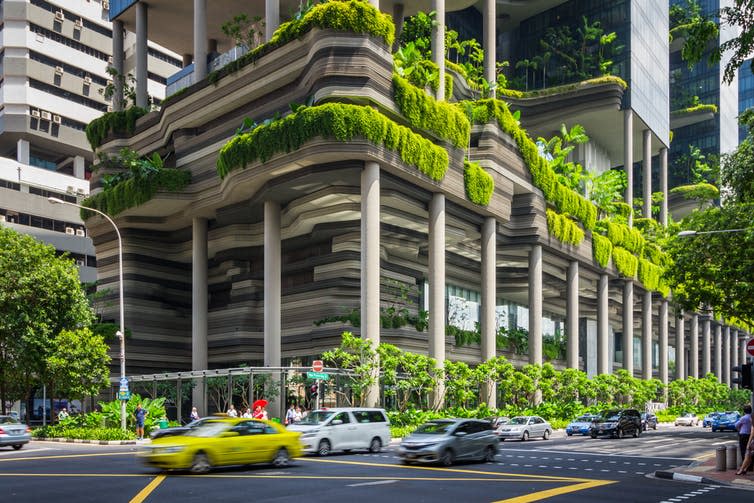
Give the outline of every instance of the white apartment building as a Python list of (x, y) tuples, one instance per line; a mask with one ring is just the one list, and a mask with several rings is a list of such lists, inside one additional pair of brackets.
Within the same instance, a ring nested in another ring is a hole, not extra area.
[[(96, 266), (94, 246), (75, 207), (49, 204), (46, 197), (53, 196), (73, 202), (79, 201), (89, 193), (89, 181), (94, 155), (83, 131), (88, 123), (111, 109), (111, 104), (103, 92), (112, 77), (105, 71), (112, 62), (112, 24), (109, 20), (109, 2), (105, 0), (1, 0), (0, 5), (0, 149), (0, 222), (52, 244), (61, 252), (68, 252), (79, 262), (82, 282), (96, 281)], [(181, 60), (172, 53), (151, 43), (148, 50), (148, 92), (157, 104), (164, 98), (165, 78), (181, 69)], [(124, 70), (127, 75), (133, 73), (135, 35), (126, 32)]]

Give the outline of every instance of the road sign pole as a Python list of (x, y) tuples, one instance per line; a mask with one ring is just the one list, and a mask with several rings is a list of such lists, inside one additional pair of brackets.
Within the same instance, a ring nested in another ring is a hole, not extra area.
[(317, 394), (315, 398), (315, 409), (319, 409), (320, 397), (320, 380), (316, 380), (317, 392)]

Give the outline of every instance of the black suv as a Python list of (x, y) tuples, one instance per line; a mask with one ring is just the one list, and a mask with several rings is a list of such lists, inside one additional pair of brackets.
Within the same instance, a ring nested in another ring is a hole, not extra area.
[(621, 438), (631, 433), (634, 437), (639, 437), (642, 431), (642, 423), (640, 413), (634, 409), (625, 409), (623, 410), (611, 410), (603, 412), (600, 416), (593, 421), (590, 430), (590, 437), (595, 438), (600, 435), (609, 435), (613, 437)]

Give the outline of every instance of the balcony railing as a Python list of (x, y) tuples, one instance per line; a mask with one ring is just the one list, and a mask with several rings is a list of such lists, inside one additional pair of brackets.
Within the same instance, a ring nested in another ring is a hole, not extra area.
[[(194, 64), (190, 64), (173, 75), (167, 78), (166, 96), (169, 96), (181, 90), (194, 84), (196, 80), (194, 69)], [(218, 55), (216, 54), (208, 56), (208, 72), (213, 72), (238, 59), (247, 53), (248, 49), (244, 46), (236, 46), (228, 51)]]

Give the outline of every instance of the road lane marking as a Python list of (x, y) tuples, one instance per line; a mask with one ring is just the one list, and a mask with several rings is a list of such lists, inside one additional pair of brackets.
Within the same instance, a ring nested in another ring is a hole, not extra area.
[(377, 481), (360, 483), (352, 484), (347, 485), (347, 487), (352, 487), (371, 486), (376, 485), (389, 484), (398, 482), (398, 480), (393, 479), (391, 480)]
[(114, 453), (105, 453), (83, 454), (53, 455), (55, 456), (36, 456), (22, 457), (7, 459), (0, 459), (0, 462), (9, 462), (16, 461), (57, 459), (66, 458), (90, 457), (107, 456), (121, 456), (126, 455), (135, 456), (136, 452), (118, 452)]
[(141, 503), (164, 481), (167, 476), (163, 474), (156, 477), (135, 496), (129, 503)]
[(614, 484), (616, 481), (591, 480), (591, 481), (581, 483), (532, 493), (524, 495), (497, 501), (493, 503), (527, 503), (541, 500), (547, 498), (584, 490), (605, 485)]

